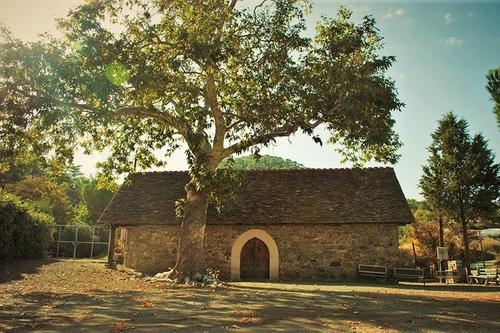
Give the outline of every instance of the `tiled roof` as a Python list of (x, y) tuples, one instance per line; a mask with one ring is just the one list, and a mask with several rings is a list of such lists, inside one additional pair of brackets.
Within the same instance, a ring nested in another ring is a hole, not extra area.
[[(413, 218), (393, 169), (389, 168), (365, 168), (363, 169), (300, 169), (252, 170), (246, 171), (243, 185), (238, 189), (236, 201), (230, 209), (218, 214), (213, 207), (209, 208), (207, 224), (341, 224), (364, 223), (386, 223), (407, 224), (413, 222)], [(104, 212), (100, 220), (101, 223), (121, 225), (160, 224), (175, 224), (180, 223), (175, 216), (175, 201), (185, 196), (184, 186), (189, 180), (187, 172), (149, 172), (131, 174)]]

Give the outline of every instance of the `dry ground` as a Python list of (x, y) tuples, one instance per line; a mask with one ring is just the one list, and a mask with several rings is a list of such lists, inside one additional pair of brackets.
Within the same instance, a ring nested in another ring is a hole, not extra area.
[(268, 332), (272, 331), (317, 332), (329, 331), (340, 332), (500, 332), (500, 288), (479, 286), (422, 286), (418, 285), (302, 284), (235, 283), (216, 290), (207, 288), (175, 287), (159, 282), (148, 282), (141, 280), (130, 280), (130, 275), (125, 271), (108, 270), (100, 263), (85, 261), (59, 261), (46, 259), (33, 261), (20, 261), (8, 264), (0, 262), (0, 331), (15, 332), (161, 332), (178, 331), (213, 332)]

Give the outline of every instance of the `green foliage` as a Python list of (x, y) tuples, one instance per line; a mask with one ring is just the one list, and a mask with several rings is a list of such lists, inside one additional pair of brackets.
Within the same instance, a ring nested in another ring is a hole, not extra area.
[(393, 56), (381, 56), (382, 40), (373, 17), (367, 16), (358, 24), (351, 20), (351, 12), (343, 7), (335, 18), (324, 18), (318, 23), (314, 38), (306, 37), (304, 13), (310, 9), (308, 1), (278, 0), (248, 8), (236, 1), (214, 0), (196, 1), (88, 0), (58, 22), (63, 38), (48, 37), (36, 43), (23, 43), (3, 28), (0, 38), (0, 87), (3, 97), (0, 108), (9, 123), (19, 122), (20, 135), (11, 134), (13, 143), (16, 137), (31, 138), (26, 128), (34, 128), (36, 145), (67, 158), (78, 144), (88, 151), (110, 149), (110, 158), (99, 166), (109, 175), (115, 176), (138, 169), (164, 165), (168, 156), (185, 142), (192, 174), (200, 190), (219, 176), (215, 171), (222, 159), (271, 144), (278, 138), (302, 132), (322, 143), (314, 131), (321, 124), (330, 132), (328, 142), (337, 144), (344, 159), (360, 164), (370, 160), (395, 162), (400, 141), (394, 130), (393, 113), (402, 108), (393, 81), (385, 74), (395, 60)]
[(53, 220), (49, 215), (35, 211), (17, 197), (9, 193), (4, 190), (0, 189), (0, 260), (10, 259), (33, 258), (40, 258), (45, 252), (50, 243), (51, 239)]
[(19, 181), (5, 186), (8, 191), (31, 203), (31, 206), (37, 210), (54, 217), (56, 224), (65, 224), (69, 222), (70, 218), (70, 201), (68, 196), (62, 187), (58, 184), (44, 176), (27, 176)]
[(411, 235), (412, 229), (412, 225), (405, 225), (403, 226), (399, 226), (398, 229), (398, 239), (400, 244), (408, 242)]
[(450, 112), (440, 120), (438, 128), (432, 135), (433, 141), (429, 148), (430, 156), (427, 164), (423, 169), (424, 173), (420, 182), (423, 195), (430, 204), (434, 212), (443, 212), (450, 220), (458, 222), (464, 220), (468, 223), (475, 223), (478, 218), (491, 216), (498, 207), (500, 190), (499, 165), (494, 163), (494, 154), (488, 149), (486, 141), (480, 133), (471, 138), (468, 132), (468, 124), (464, 119), (459, 120)]
[(408, 199), (407, 201), (411, 209), (415, 219), (418, 222), (426, 222), (430, 221), (435, 220), (438, 218), (433, 211), (432, 208), (429, 203), (425, 200), (420, 201), (413, 199)]
[(244, 174), (236, 166), (235, 161), (230, 158), (226, 162), (225, 167), (217, 169), (214, 176), (214, 181), (213, 190), (211, 194), (211, 202), (215, 204), (216, 209), (220, 212), (231, 209), (236, 199), (236, 191), (241, 185), (245, 178)]
[(90, 179), (83, 181), (81, 187), (81, 203), (79, 206), (79, 222), (86, 222), (92, 224), (96, 224), (101, 215), (113, 197), (113, 196), (117, 189), (117, 186), (113, 189), (101, 187), (97, 178), (91, 178)]
[[(234, 168), (238, 170), (255, 169), (294, 169), (305, 168), (301, 163), (296, 162), (289, 159), (284, 159), (280, 157), (267, 155), (257, 156), (251, 155), (239, 157), (234, 159)], [(224, 168), (228, 162), (227, 159), (221, 162), (220, 168)]]
[(116, 182), (108, 183), (103, 177), (93, 178), (87, 178), (82, 175), (78, 167), (59, 164), (56, 160), (36, 159), (21, 160), (20, 164), (13, 167), (4, 174), (3, 183), (4, 188), (20, 197), (30, 205), (34, 210), (46, 213), (55, 219), (56, 224), (68, 224), (95, 223), (102, 212), (107, 205), (118, 188)]
[(452, 222), (457, 222), (461, 224), (465, 250), (465, 266), (470, 269), (470, 261), (468, 231), (469, 224), (475, 223), (482, 218), (488, 218), (498, 209), (500, 190), (499, 165), (494, 163), (494, 154), (488, 149), (486, 141), (480, 133), (470, 138), (467, 122), (462, 119), (458, 120), (454, 114), (448, 112), (439, 122), (439, 126), (432, 135), (433, 141), (429, 148), (430, 156), (427, 164), (423, 169), (423, 175), (420, 181), (420, 186), (424, 196), (431, 206), (434, 213), (445, 217)]
[[(46, 168), (59, 163), (65, 164), (72, 160), (73, 149), (76, 143), (69, 135), (67, 130), (68, 122), (57, 121), (53, 114), (47, 114), (43, 117), (39, 116), (44, 104), (38, 99), (20, 94), (14, 83), (7, 78), (13, 73), (13, 69), (2, 61), (15, 62), (22, 59), (29, 62), (35, 59), (26, 53), (22, 55), (15, 53), (22, 50), (8, 49), (17, 43), (5, 27), (0, 24), (0, 52), (2, 59), (0, 63), (0, 185), (21, 179), (19, 175), (34, 174), (42, 168)], [(40, 46), (33, 45), (34, 49), (40, 50)]]
[(493, 111), (496, 116), (498, 126), (500, 127), (500, 67), (495, 69), (490, 70), (487, 76), (487, 85), (486, 87), (491, 96), (494, 103), (494, 107)]

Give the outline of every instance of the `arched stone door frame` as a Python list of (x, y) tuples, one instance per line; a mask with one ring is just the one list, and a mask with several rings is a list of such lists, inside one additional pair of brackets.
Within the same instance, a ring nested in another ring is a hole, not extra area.
[(269, 251), (269, 274), (270, 280), (278, 280), (279, 257), (278, 248), (276, 243), (272, 237), (265, 231), (260, 229), (252, 229), (243, 233), (237, 238), (232, 247), (231, 254), (231, 280), (240, 280), (240, 274), (241, 252), (244, 245), (250, 240), (254, 238), (257, 238), (265, 243)]

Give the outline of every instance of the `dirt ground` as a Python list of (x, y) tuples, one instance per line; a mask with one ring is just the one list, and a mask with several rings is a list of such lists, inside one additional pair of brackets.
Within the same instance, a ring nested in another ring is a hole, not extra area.
[(307, 332), (500, 332), (500, 288), (492, 286), (429, 285), (424, 287), (420, 285), (334, 284), (234, 283), (218, 289), (171, 286), (161, 282), (149, 282), (142, 280), (131, 280), (131, 275), (125, 270), (107, 270), (102, 263), (68, 260), (63, 261), (45, 259), (10, 263), (0, 263), (0, 332), (164, 332), (177, 331), (210, 332), (268, 332), (272, 331)]

